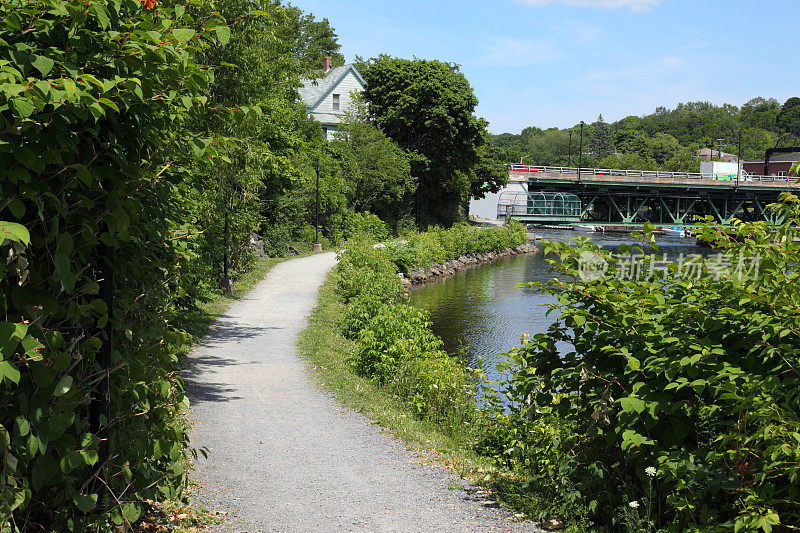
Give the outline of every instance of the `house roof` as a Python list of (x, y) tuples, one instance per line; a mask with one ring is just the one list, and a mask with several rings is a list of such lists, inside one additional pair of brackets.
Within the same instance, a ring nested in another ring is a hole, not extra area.
[(721, 152), (721, 157), (718, 149), (711, 150), (710, 148), (706, 147), (707, 148), (702, 148), (697, 151), (697, 155), (702, 158), (711, 156), (712, 157), (720, 157), (724, 159), (730, 158), (734, 159), (738, 159), (737, 155), (725, 152)]
[(314, 119), (320, 123), (324, 126), (338, 125), (341, 121), (341, 117), (334, 114), (326, 113), (311, 113)]
[[(792, 153), (779, 154), (773, 155), (770, 159), (770, 163), (787, 162), (800, 162), (800, 152), (790, 152)], [(755, 160), (745, 161), (745, 163), (759, 163), (763, 164), (765, 160), (763, 158)]]
[(352, 71), (355, 76), (363, 86), (367, 86), (365, 82), (358, 71), (353, 64), (350, 64), (332, 68), (321, 78), (311, 79), (302, 79), (303, 86), (298, 91), (302, 100), (309, 109), (316, 107), (317, 104), (326, 97), (329, 92), (342, 80), (347, 73)]

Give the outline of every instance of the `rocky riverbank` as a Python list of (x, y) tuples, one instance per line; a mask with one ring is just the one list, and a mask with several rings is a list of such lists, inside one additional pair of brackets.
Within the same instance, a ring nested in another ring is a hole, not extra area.
[(441, 263), (435, 263), (426, 268), (413, 269), (406, 275), (398, 273), (402, 283), (407, 286), (429, 282), (454, 275), (463, 269), (491, 262), (498, 259), (537, 251), (538, 248), (532, 242), (512, 248), (507, 248), (503, 250), (484, 253), (475, 253), (461, 256), (456, 259), (451, 260)]

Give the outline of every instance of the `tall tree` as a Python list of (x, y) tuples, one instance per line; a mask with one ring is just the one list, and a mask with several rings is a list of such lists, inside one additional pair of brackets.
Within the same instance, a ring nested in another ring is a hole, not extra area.
[(460, 208), (469, 196), (473, 181), (480, 179), (471, 172), (480, 159), (478, 148), (483, 144), (486, 122), (473, 114), (478, 102), (471, 87), (457, 65), (431, 60), (383, 59), (374, 63), (365, 73), (366, 87), (365, 98), (379, 128), (412, 156), (412, 173), (419, 179), (413, 205), (418, 223), (452, 223), (460, 217)]
[(613, 141), (610, 129), (608, 125), (603, 119), (602, 114), (600, 114), (597, 121), (592, 125), (593, 133), (590, 141), (588, 145), (588, 151), (593, 154), (596, 158), (600, 159), (605, 157), (613, 152)]
[(776, 125), (784, 132), (800, 136), (800, 98), (796, 97), (791, 97), (783, 105), (776, 118)]
[(395, 209), (407, 194), (413, 193), (416, 187), (416, 181), (411, 174), (409, 160), (404, 151), (374, 125), (358, 116), (354, 115), (341, 125), (341, 130), (334, 141), (329, 144), (330, 150), (338, 159), (341, 165), (341, 171), (347, 185), (346, 192), (349, 205), (358, 212), (369, 211), (390, 222), (396, 221), (401, 215)]
[[(341, 46), (338, 41), (338, 37), (327, 18), (317, 21), (313, 14), (304, 12), (295, 6), (287, 6), (286, 10), (288, 21), (283, 27), (279, 38), (286, 48), (286, 52), (297, 60), (299, 69), (305, 73), (322, 69), (324, 57), (331, 57), (333, 61), (333, 66), (339, 66), (344, 64), (345, 59), (340, 50)], [(274, 4), (280, 5), (279, 0), (273, 0)]]

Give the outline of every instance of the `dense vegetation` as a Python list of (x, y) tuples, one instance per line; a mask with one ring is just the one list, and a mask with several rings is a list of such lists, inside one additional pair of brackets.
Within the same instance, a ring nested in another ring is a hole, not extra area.
[(355, 372), (374, 381), (405, 402), (417, 417), (434, 421), (451, 430), (462, 430), (466, 421), (472, 421), (476, 411), (475, 397), (477, 383), (462, 362), (442, 350), (442, 342), (431, 330), (427, 312), (417, 309), (402, 301), (403, 288), (397, 276), (397, 272), (474, 253), (479, 253), (515, 247), (527, 242), (525, 228), (514, 222), (509, 227), (485, 229), (457, 225), (449, 230), (435, 229), (409, 237), (408, 241), (391, 243), (384, 247), (373, 247), (369, 239), (359, 244), (353, 244), (342, 254), (334, 275), (338, 295), (347, 307), (341, 326), (343, 335), (356, 341), (351, 365)]
[(229, 283), (223, 279), (224, 266), (235, 280), (252, 260), (251, 233), (261, 234), (267, 254), (285, 255), (288, 243), (307, 248), (313, 239), (315, 165), (320, 164), (322, 238), (331, 243), (379, 228), (383, 233), (417, 226), (411, 206), (420, 178), (410, 169), (413, 156), (368, 116), (356, 114), (345, 125), (346, 134), (327, 144), (319, 124), (308, 118), (296, 92), (302, 77), (313, 76), (326, 55), (343, 62), (336, 36), (328, 22), (274, 0), (171, 3), (131, 0), (10, 0), (0, 5), (0, 250), (5, 257), (0, 274), (0, 530), (101, 530), (136, 522), (152, 500), (181, 497), (187, 484), (188, 436), (182, 413), (188, 405), (176, 364), (189, 339), (185, 331), (187, 312)]
[[(706, 262), (668, 263), (645, 245), (655, 245), (647, 229), (639, 244), (615, 256), (584, 239), (575, 246), (564, 243), (544, 244), (558, 277), (534, 286), (558, 298), (551, 307), (557, 318), (547, 332), (535, 335), (509, 354), (508, 380), (503, 384), (508, 404), (498, 402), (490, 417), (482, 448), (524, 479), (521, 492), (543, 516), (560, 516), (577, 532), (587, 528), (634, 531), (771, 531), (774, 526), (800, 526), (800, 397), (798, 393), (800, 353), (797, 325), (800, 315), (798, 285), (800, 202), (796, 196), (786, 193), (783, 204), (773, 207), (786, 218), (775, 233), (762, 222), (740, 224), (733, 235), (716, 226), (707, 226), (702, 236), (727, 255)], [(631, 256), (657, 268), (632, 278)], [(602, 265), (601, 275), (586, 276), (586, 264)]]
[[(742, 159), (747, 160), (763, 157), (766, 149), (776, 146), (797, 146), (800, 140), (800, 98), (790, 98), (782, 106), (777, 100), (758, 97), (750, 100), (740, 108), (726, 104), (719, 106), (706, 102), (691, 102), (678, 105), (675, 109), (657, 108), (654, 113), (643, 116), (629, 116), (610, 124), (605, 123), (601, 115), (594, 123), (584, 125), (582, 166), (588, 167), (680, 171), (699, 171), (697, 151), (702, 148), (711, 148), (738, 155), (740, 132)], [(506, 162), (519, 162), (523, 157), (526, 164), (561, 166), (578, 166), (580, 147), (580, 124), (567, 129), (527, 127), (519, 134), (490, 135), (491, 145), (501, 151)]]

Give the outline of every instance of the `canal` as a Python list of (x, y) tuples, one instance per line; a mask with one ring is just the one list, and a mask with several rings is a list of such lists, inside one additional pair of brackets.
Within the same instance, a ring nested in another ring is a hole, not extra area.
[[(545, 316), (546, 307), (539, 305), (555, 301), (552, 297), (527, 287), (517, 288), (521, 282), (544, 281), (551, 277), (550, 266), (541, 250), (535, 253), (511, 257), (463, 271), (452, 277), (417, 287), (411, 292), (410, 303), (430, 312), (434, 332), (443, 340), (445, 349), (452, 354), (462, 352), (468, 364), (482, 367), (490, 379), (495, 378), (495, 366), (502, 354), (518, 343), (524, 330), (532, 334), (545, 332), (557, 315)], [(581, 233), (569, 230), (537, 230), (537, 234), (549, 240), (567, 241), (581, 235), (586, 235), (601, 246), (613, 249), (625, 242), (632, 242), (626, 233)], [(695, 245), (695, 239), (658, 235), (659, 253), (675, 259), (680, 253), (707, 255), (713, 251)]]

